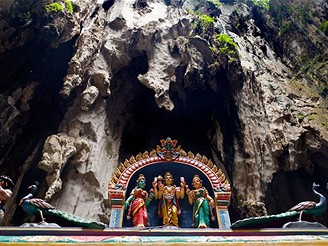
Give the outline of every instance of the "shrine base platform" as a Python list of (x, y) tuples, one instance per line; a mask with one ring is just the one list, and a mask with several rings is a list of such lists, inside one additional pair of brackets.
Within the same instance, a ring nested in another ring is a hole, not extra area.
[(301, 230), (279, 229), (243, 230), (195, 229), (187, 229), (177, 228), (173, 229), (161, 228), (149, 228), (137, 230), (132, 228), (108, 228), (104, 230), (88, 230), (77, 228), (29, 228), (7, 227), (0, 227), (0, 245), (7, 245), (74, 245), (149, 245), (222, 245), (311, 245), (328, 245), (328, 230), (309, 230), (305, 229)]

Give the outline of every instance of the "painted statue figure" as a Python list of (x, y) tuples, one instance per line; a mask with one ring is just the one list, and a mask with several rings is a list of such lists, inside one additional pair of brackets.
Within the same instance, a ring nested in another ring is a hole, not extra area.
[(193, 206), (193, 227), (198, 228), (206, 228), (210, 227), (210, 218), (214, 221), (215, 218), (213, 212), (214, 204), (214, 200), (209, 196), (208, 192), (204, 186), (203, 188), (202, 181), (199, 176), (200, 175), (194, 175), (193, 179), (192, 180), (193, 190), (191, 190), (187, 188), (186, 192), (188, 196), (188, 200), (191, 206), (192, 204)]
[(14, 183), (8, 176), (2, 175), (0, 177), (0, 223), (3, 219), (5, 210), (4, 206), (11, 196), (13, 192), (12, 191), (13, 187), (14, 189)]
[(41, 219), (41, 223), (45, 223), (45, 221), (44, 214), (49, 210), (53, 210), (54, 208), (55, 207), (44, 200), (39, 198), (34, 198), (34, 196), (37, 190), (38, 190), (39, 184), (40, 183), (36, 182), (34, 184), (28, 187), (29, 192), (26, 196), (21, 199), (19, 205), (21, 205), (24, 211), (26, 211), (28, 214), (39, 215)]
[(148, 218), (147, 210), (146, 207), (150, 202), (152, 199), (154, 195), (151, 191), (148, 197), (148, 193), (145, 189), (144, 191), (146, 184), (146, 180), (143, 174), (140, 174), (137, 180), (137, 187), (134, 188), (131, 193), (129, 197), (125, 202), (124, 207), (126, 210), (128, 207), (128, 212), (127, 217), (128, 221), (132, 215), (132, 225), (135, 227), (145, 227), (149, 225)]
[(152, 183), (154, 191), (154, 195), (156, 199), (160, 199), (158, 210), (159, 217), (163, 219), (163, 226), (174, 226), (179, 227), (178, 222), (178, 217), (181, 213), (180, 207), (177, 199), (183, 199), (185, 194), (185, 188), (186, 184), (183, 177), (180, 178), (180, 187), (176, 187), (174, 184), (174, 180), (172, 175), (170, 172), (166, 172), (164, 176), (164, 184), (162, 184), (161, 176), (155, 177)]

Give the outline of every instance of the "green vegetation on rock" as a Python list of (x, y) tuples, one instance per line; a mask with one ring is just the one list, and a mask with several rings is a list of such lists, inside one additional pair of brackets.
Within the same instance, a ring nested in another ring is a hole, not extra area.
[(73, 14), (73, 6), (70, 0), (65, 0), (65, 6), (69, 13)]
[(237, 45), (229, 35), (224, 33), (225, 34), (218, 34), (216, 37), (217, 41), (219, 42), (221, 46), (219, 49), (220, 52), (225, 53), (229, 55), (235, 54), (238, 49), (238, 47)]
[(64, 9), (64, 7), (59, 3), (55, 2), (50, 4), (45, 5), (45, 7), (46, 11), (50, 13), (53, 12), (57, 13), (59, 11), (63, 11)]
[(198, 15), (199, 15), (199, 17), (194, 23), (194, 31), (196, 35), (199, 35), (206, 39), (210, 38), (213, 34), (214, 30), (214, 24), (215, 22), (214, 17), (204, 14), (200, 14), (200, 16), (195, 10), (195, 14)]
[(210, 15), (202, 14), (200, 16), (203, 23), (205, 23), (207, 25), (209, 23), (214, 23), (214, 17), (208, 16)]
[(204, 31), (208, 31), (212, 26), (213, 28), (214, 22), (214, 18), (205, 14), (201, 14), (200, 16), (201, 20), (200, 23), (201, 29)]
[(56, 2), (49, 4), (45, 5), (45, 8), (48, 13), (52, 13), (52, 12), (56, 13), (60, 11), (64, 11), (63, 10), (66, 8), (69, 13), (73, 14), (73, 6), (71, 1), (69, 0), (65, 0), (65, 8), (60, 3)]
[(281, 36), (286, 32), (290, 30), (291, 26), (291, 22), (285, 22), (287, 23), (283, 23), (280, 27), (279, 32), (279, 36)]
[(270, 0), (252, 0), (254, 4), (254, 5), (265, 8), (267, 10), (271, 9), (270, 8), (270, 4), (269, 6)]
[(324, 32), (327, 32), (328, 30), (328, 20), (324, 21), (318, 28), (320, 30)]
[(296, 25), (300, 25), (298, 24), (304, 25), (307, 23), (312, 23), (314, 14), (312, 9), (310, 3), (305, 3), (307, 4), (297, 4), (289, 6), (281, 5), (276, 5), (272, 6), (273, 14), (274, 17), (280, 27), (280, 29), (283, 29), (287, 27), (287, 23), (290, 27), (292, 23)]
[(228, 62), (230, 63), (239, 59), (238, 46), (234, 41), (228, 34), (224, 33), (219, 33), (221, 34), (216, 34), (216, 41), (218, 42), (214, 42), (210, 49), (212, 52), (213, 56), (219, 59), (219, 58), (222, 54), (225, 55), (229, 58)]
[(310, 8), (310, 4), (308, 3), (304, 5), (299, 5), (296, 9), (296, 16), (298, 16), (300, 21), (301, 21), (302, 24), (304, 24), (310, 21), (311, 21), (312, 17), (311, 11)]

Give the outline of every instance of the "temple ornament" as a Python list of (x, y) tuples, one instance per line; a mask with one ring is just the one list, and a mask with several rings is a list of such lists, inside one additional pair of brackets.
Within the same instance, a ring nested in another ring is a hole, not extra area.
[(165, 226), (174, 226), (179, 227), (178, 218), (181, 214), (181, 210), (179, 204), (178, 199), (182, 199), (184, 198), (186, 183), (183, 177), (180, 178), (180, 187), (176, 187), (172, 174), (170, 172), (166, 172), (164, 176), (164, 184), (156, 176), (154, 179), (153, 184), (152, 182), (155, 198), (160, 200), (158, 208), (158, 215), (162, 220), (162, 224)]
[(181, 148), (180, 146), (176, 147), (177, 141), (178, 140), (172, 140), (172, 139), (168, 137), (166, 140), (162, 139), (163, 140), (160, 140), (162, 146), (157, 145), (156, 152), (157, 150), (157, 155), (164, 160), (164, 159), (167, 161), (175, 160), (180, 154), (180, 152), (179, 152)]
[[(160, 140), (161, 146), (157, 145), (156, 150), (146, 151), (131, 157), (120, 163), (114, 172), (108, 186), (109, 198), (112, 210), (109, 227), (122, 227), (124, 218), (124, 206), (127, 191), (131, 187), (130, 183), (133, 176), (139, 173), (143, 173), (147, 179), (153, 178), (146, 175), (145, 170), (151, 169), (152, 173), (161, 168), (165, 168), (165, 172), (180, 167), (181, 171), (189, 168), (193, 174), (201, 174), (208, 184), (206, 188), (213, 194), (213, 202), (211, 202), (212, 210), (216, 212), (211, 218), (216, 217), (217, 227), (223, 229), (229, 229), (231, 224), (228, 211), (231, 195), (230, 184), (224, 173), (209, 159), (205, 155), (195, 154), (189, 151), (188, 153), (183, 150), (181, 146), (177, 146), (177, 140), (167, 139)], [(180, 187), (170, 184), (166, 184), (165, 177), (159, 175), (154, 178), (153, 184), (155, 185), (155, 180), (157, 186), (153, 187), (155, 202), (157, 198), (160, 204), (163, 204), (163, 198), (158, 189), (156, 195), (156, 190), (160, 185), (167, 186), (171, 192), (174, 187), (174, 195), (179, 199), (184, 199), (185, 190), (184, 179), (180, 180)], [(163, 220), (163, 225), (165, 225), (168, 218), (161, 212), (160, 216), (164, 217)], [(180, 171), (176, 171), (173, 175), (184, 176)], [(177, 206), (176, 210), (178, 216), (179, 207)], [(171, 223), (171, 225), (180, 226), (176, 223)], [(175, 216), (173, 220), (177, 220)], [(192, 227), (191, 222), (189, 227)]]
[(193, 207), (193, 227), (200, 228), (206, 228), (210, 227), (210, 219), (214, 221), (215, 219), (213, 212), (214, 204), (214, 202), (213, 198), (209, 196), (208, 192), (205, 187), (203, 187), (202, 181), (199, 176), (200, 175), (195, 174), (193, 178), (192, 183), (194, 189), (193, 190), (187, 189), (186, 194), (187, 192), (189, 203), (194, 206)]
[(140, 174), (136, 182), (137, 182), (137, 186), (133, 189), (128, 199), (125, 201), (124, 206), (125, 209), (128, 209), (127, 217), (128, 221), (132, 216), (132, 223), (134, 227), (144, 227), (149, 226), (147, 208), (146, 208), (152, 199), (154, 195), (153, 191), (148, 194), (148, 193), (145, 189), (146, 183), (146, 179), (144, 175)]

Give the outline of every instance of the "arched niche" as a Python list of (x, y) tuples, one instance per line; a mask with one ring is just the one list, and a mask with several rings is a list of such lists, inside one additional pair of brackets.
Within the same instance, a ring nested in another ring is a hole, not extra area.
[[(135, 187), (137, 178), (140, 173), (144, 174), (147, 180), (146, 190), (148, 191), (155, 176), (162, 175), (167, 171), (171, 172), (175, 180), (175, 183), (178, 187), (180, 183), (180, 177), (184, 177), (187, 184), (191, 185), (193, 175), (198, 174), (203, 181), (203, 184), (214, 199), (215, 203), (216, 221), (210, 226), (222, 229), (229, 229), (231, 224), (228, 209), (231, 195), (230, 188), (230, 184), (224, 173), (210, 160), (206, 157), (199, 154), (194, 155), (192, 152), (185, 152), (180, 146), (176, 147), (177, 141), (169, 138), (165, 140), (161, 140), (161, 146), (157, 145), (157, 149), (150, 152), (146, 151), (135, 156), (131, 156), (129, 160), (125, 159), (124, 163), (120, 163), (114, 172), (112, 178), (109, 183), (109, 198), (112, 210), (109, 227), (126, 227), (131, 226), (124, 216), (124, 203), (126, 198), (129, 197), (131, 190)], [(182, 213), (179, 219), (179, 225), (182, 227), (191, 227), (192, 213), (192, 208), (188, 203), (186, 196), (180, 203)], [(147, 208), (150, 220), (150, 226), (161, 226), (159, 219), (156, 217), (157, 213), (157, 202), (152, 202)]]

